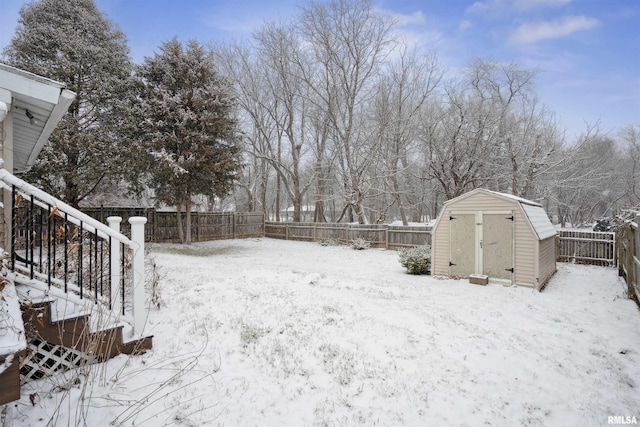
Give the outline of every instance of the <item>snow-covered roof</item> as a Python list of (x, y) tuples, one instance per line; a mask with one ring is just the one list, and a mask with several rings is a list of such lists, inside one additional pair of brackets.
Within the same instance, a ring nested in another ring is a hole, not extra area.
[(480, 190), (489, 193), (491, 193), (500, 197), (514, 200), (519, 202), (520, 203), (533, 206), (537, 206), (541, 207), (541, 205), (540, 204), (530, 200), (510, 194), (490, 190), (482, 189), (478, 189)]
[(444, 202), (447, 204), (464, 199), (478, 193), (487, 193), (503, 199), (510, 200), (519, 203), (522, 207), (527, 219), (540, 241), (556, 235), (557, 232), (541, 204), (527, 199), (510, 194), (485, 189), (481, 188), (477, 188), (462, 195)]
[(539, 240), (543, 240), (554, 236), (558, 233), (543, 208), (539, 205), (537, 206), (521, 203), (521, 205), (528, 219), (537, 235)]

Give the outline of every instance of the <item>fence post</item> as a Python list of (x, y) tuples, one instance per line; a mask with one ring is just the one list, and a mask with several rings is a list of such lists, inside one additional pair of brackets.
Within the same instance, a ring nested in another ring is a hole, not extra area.
[(132, 262), (133, 296), (132, 307), (133, 305), (133, 336), (141, 335), (146, 320), (145, 311), (145, 297), (144, 293), (145, 279), (144, 252), (144, 225), (148, 219), (144, 217), (132, 217), (128, 219), (131, 226), (131, 231), (132, 249), (133, 253)]
[[(110, 238), (110, 281), (111, 285), (110, 294), (112, 311), (121, 315), (122, 313), (122, 307), (120, 291), (121, 272), (120, 267), (120, 261), (121, 257), (120, 250), (120, 243), (117, 239)], [(107, 218), (107, 222), (110, 228), (119, 233), (120, 233), (120, 224), (123, 219), (119, 216), (111, 216)]]
[(389, 248), (389, 229), (387, 226), (385, 229), (385, 249), (388, 250)]
[(639, 274), (635, 260), (637, 256), (638, 249), (636, 246), (636, 235), (640, 230), (640, 215), (636, 215), (635, 220), (636, 227), (634, 229), (633, 223), (629, 224), (629, 231), (630, 229), (628, 244), (628, 274), (629, 276), (627, 280), (628, 287), (628, 291), (630, 298), (636, 299), (636, 303), (640, 304), (640, 299), (636, 293), (636, 286), (638, 275)]
[(236, 214), (237, 216), (236, 212), (233, 212), (232, 215), (232, 235), (233, 239), (236, 239), (236, 231), (237, 233), (236, 226), (237, 221)]

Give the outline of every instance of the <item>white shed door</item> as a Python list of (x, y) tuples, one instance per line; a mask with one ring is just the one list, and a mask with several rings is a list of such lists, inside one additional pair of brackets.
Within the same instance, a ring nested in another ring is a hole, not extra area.
[(494, 279), (511, 282), (513, 273), (513, 213), (508, 211), (492, 212), (494, 211), (460, 212), (454, 212), (450, 215), (450, 275), (462, 277), (472, 274), (485, 274)]

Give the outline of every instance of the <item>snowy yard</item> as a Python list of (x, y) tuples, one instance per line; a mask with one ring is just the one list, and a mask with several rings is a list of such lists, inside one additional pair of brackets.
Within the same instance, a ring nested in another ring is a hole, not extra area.
[[(151, 248), (161, 272), (162, 307), (151, 311), (147, 332), (154, 335), (154, 350), (137, 357), (120, 356), (64, 390), (71, 373), (24, 387), (22, 400), (8, 408), (8, 426), (40, 426), (54, 416), (54, 425), (216, 426), (353, 425), (475, 425), (574, 426), (606, 425), (608, 416), (640, 416), (640, 313), (634, 303), (623, 298), (624, 286), (611, 268), (558, 264), (559, 270), (542, 294), (527, 288), (471, 285), (466, 281), (407, 275), (397, 260), (397, 252), (372, 249), (358, 252), (347, 247), (325, 247), (318, 244), (263, 239), (221, 241), (190, 245), (155, 245)], [(30, 403), (30, 388), (36, 386), (52, 389), (51, 393), (39, 391)], [(82, 387), (92, 380), (93, 391)]]

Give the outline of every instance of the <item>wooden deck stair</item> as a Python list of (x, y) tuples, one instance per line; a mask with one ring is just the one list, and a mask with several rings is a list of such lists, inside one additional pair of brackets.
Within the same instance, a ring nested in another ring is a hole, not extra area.
[[(10, 241), (7, 248), (0, 248), (0, 279), (11, 291), (12, 304), (1, 304), (9, 292), (0, 293), (0, 367), (0, 405), (16, 399), (14, 389), (19, 390), (19, 383), (89, 363), (105, 361), (119, 354), (143, 352), (152, 347), (152, 337), (143, 335), (148, 311), (145, 302), (145, 237), (144, 228), (147, 218), (135, 216), (128, 219), (130, 233), (128, 237), (120, 232), (122, 217), (110, 216), (105, 224), (0, 168), (0, 187), (4, 190), (2, 204), (5, 221), (0, 231)], [(5, 389), (11, 391), (13, 398), (3, 397)]]
[[(140, 354), (152, 348), (152, 337), (131, 337), (131, 327), (117, 317), (101, 304), (86, 300), (80, 305), (67, 299), (52, 297), (27, 285), (17, 285), (17, 291), (21, 300), (23, 320), (29, 343), (27, 358), (31, 357), (33, 351), (39, 351), (48, 357), (57, 352), (69, 359), (73, 359), (77, 362), (103, 362), (121, 354)], [(35, 364), (22, 362), (22, 376), (27, 377), (29, 369), (36, 369)], [(52, 369), (48, 367), (42, 371), (46, 374)]]
[[(132, 327), (121, 320), (101, 304), (85, 300), (82, 304), (57, 296), (50, 296), (44, 283), (31, 280), (31, 284), (16, 284), (15, 288), (19, 301), (27, 344), (27, 350), (14, 355), (7, 355), (7, 366), (0, 374), (0, 405), (20, 398), (20, 383), (50, 375), (61, 370), (71, 369), (87, 363), (96, 363), (103, 362), (121, 354), (141, 354), (152, 348), (152, 336), (132, 337)], [(0, 365), (6, 361), (4, 356), (0, 360)], [(22, 278), (19, 282), (27, 281)]]

